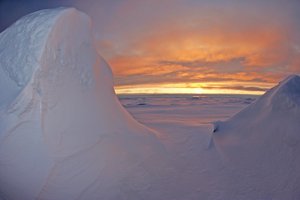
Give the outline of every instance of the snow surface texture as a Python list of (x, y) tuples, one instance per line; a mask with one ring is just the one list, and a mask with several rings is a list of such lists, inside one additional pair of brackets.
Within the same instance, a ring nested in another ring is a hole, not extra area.
[[(253, 96), (221, 95), (201, 95), (196, 99), (188, 95), (164, 95), (138, 96), (129, 95), (120, 97), (122, 103), (136, 119), (166, 136), (160, 140), (164, 143), (172, 161), (173, 173), (164, 177), (169, 184), (160, 195), (158, 199), (187, 200), (270, 200), (298, 200), (300, 191), (299, 184), (299, 173), (300, 168), (296, 166), (297, 159), (297, 149), (292, 150), (288, 148), (281, 148), (287, 146), (284, 140), (278, 141), (285, 129), (287, 134), (299, 134), (298, 123), (299, 117), (286, 124), (285, 117), (289, 119), (293, 118), (290, 113), (296, 112), (290, 107), (281, 118), (266, 124), (263, 132), (254, 126), (248, 131), (249, 125), (254, 122), (258, 125), (260, 119), (254, 120), (249, 118), (241, 125), (239, 133), (235, 132), (234, 127), (226, 128), (227, 122), (217, 123), (218, 130), (214, 133), (215, 146), (208, 147), (212, 134), (212, 128), (210, 124), (214, 121), (226, 120), (246, 107), (254, 101), (253, 108), (257, 109), (257, 102), (264, 101), (265, 95), (261, 100), (253, 101), (258, 97)], [(266, 142), (264, 146), (257, 145), (252, 141), (246, 142), (250, 137), (241, 135), (240, 144), (231, 144), (237, 146), (235, 151), (229, 152), (230, 147), (229, 142), (221, 148), (221, 138), (224, 142), (227, 136), (228, 142), (236, 134), (243, 134), (246, 130), (248, 134), (255, 135), (257, 143)], [(293, 100), (299, 99), (299, 91), (293, 89), (299, 88), (299, 82), (294, 84), (288, 84), (282, 87), (287, 91), (292, 91), (285, 97), (293, 96)], [(275, 130), (271, 136), (270, 129), (276, 122), (280, 127), (280, 131)], [(261, 116), (263, 109), (253, 113), (253, 118)], [(295, 132), (289, 132), (290, 128), (285, 125), (289, 125), (295, 127)], [(259, 161), (252, 162), (248, 161), (251, 157)], [(260, 152), (251, 153), (258, 147)], [(269, 106), (276, 107), (272, 102)], [(269, 153), (272, 147), (274, 153)], [(224, 132), (224, 138), (220, 137)], [(282, 171), (280, 175), (276, 172)], [(270, 182), (271, 178), (275, 181)], [(298, 140), (289, 140), (293, 142)], [(267, 152), (269, 157), (265, 156)], [(163, 187), (165, 185), (158, 183)], [(294, 105), (289, 103), (287, 105)]]
[(230, 119), (224, 122), (216, 122), (213, 135), (213, 142), (222, 158), (228, 167), (232, 169), (234, 173), (228, 173), (228, 185), (227, 192), (229, 197), (234, 193), (247, 196), (247, 199), (300, 199), (300, 93), (300, 76), (294, 75), (287, 78), (278, 85), (270, 90), (255, 102), (245, 109), (240, 112)]
[(8, 200), (30, 200), (34, 199), (53, 200), (98, 199), (125, 199), (130, 198), (130, 194), (135, 194), (135, 200), (141, 191), (151, 191), (150, 187), (152, 183), (159, 175), (161, 169), (162, 157), (165, 152), (163, 145), (157, 140), (156, 133), (135, 121), (120, 104), (113, 90), (113, 80), (110, 68), (98, 54), (94, 46), (90, 20), (88, 16), (72, 8), (60, 8), (51, 10), (44, 10), (33, 13), (22, 18), (13, 25), (0, 34), (0, 194), (1, 198)]

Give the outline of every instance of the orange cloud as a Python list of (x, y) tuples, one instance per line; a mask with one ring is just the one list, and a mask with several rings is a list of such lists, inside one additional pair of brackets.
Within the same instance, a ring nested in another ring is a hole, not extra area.
[[(290, 35), (295, 29), (285, 18), (274, 12), (270, 13), (265, 12), (254, 13), (250, 10), (236, 10), (217, 8), (218, 14), (211, 8), (198, 14), (191, 10), (191, 15), (185, 10), (178, 15), (163, 18), (156, 23), (148, 19), (150, 27), (140, 26), (144, 29), (132, 31), (127, 35), (126, 41), (120, 45), (107, 45), (109, 50), (103, 53), (111, 65), (116, 76), (116, 84), (119, 88), (123, 86), (127, 89), (137, 87), (144, 89), (146, 84), (149, 92), (152, 86), (163, 87), (167, 84), (173, 84), (174, 88), (178, 88), (176, 84), (194, 83), (195, 84), (206, 83), (205, 89), (222, 89), (252, 91), (256, 88), (260, 92), (274, 84), (279, 80), (290, 73), (300, 73), (299, 48), (296, 48)], [(128, 5), (119, 12), (119, 19), (125, 12), (133, 18), (135, 9)], [(105, 48), (103, 44), (99, 44), (99, 49)], [(233, 87), (228, 87), (232, 83), (237, 84)], [(158, 16), (164, 16), (162, 13), (158, 12)], [(179, 15), (183, 13), (190, 17)], [(192, 88), (188, 84), (186, 88)]]

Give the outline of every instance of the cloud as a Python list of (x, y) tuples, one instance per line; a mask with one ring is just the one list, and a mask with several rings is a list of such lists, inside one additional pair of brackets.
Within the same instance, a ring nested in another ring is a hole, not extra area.
[[(148, 28), (143, 27), (141, 32), (136, 33), (133, 38), (130, 34), (123, 50), (114, 50), (110, 52), (119, 52), (116, 56), (111, 53), (109, 61), (112, 66), (117, 77), (116, 85), (133, 85), (166, 83), (217, 82), (224, 84), (232, 81), (254, 83), (258, 86), (262, 86), (264, 82), (268, 84), (275, 84), (278, 80), (291, 73), (300, 73), (298, 58), (299, 54), (294, 47), (294, 38), (290, 37), (297, 27), (287, 14), (290, 8), (279, 9), (279, 5), (263, 4), (261, 8), (257, 8), (262, 4), (257, 3), (249, 7), (239, 4), (232, 7), (212, 4), (207, 5), (203, 10), (197, 6), (198, 12), (193, 8), (184, 7), (179, 13), (177, 17), (166, 17), (156, 24), (150, 23)], [(248, 87), (243, 89), (249, 91), (254, 87)], [(265, 10), (268, 6), (271, 9)], [(158, 16), (163, 16), (161, 12)], [(181, 16), (182, 12), (186, 14)]]
[(249, 91), (257, 91), (264, 92), (270, 88), (256, 87), (248, 87), (237, 85), (233, 86), (205, 86), (201, 87), (204, 89), (217, 90), (215, 89), (222, 90), (232, 90)]

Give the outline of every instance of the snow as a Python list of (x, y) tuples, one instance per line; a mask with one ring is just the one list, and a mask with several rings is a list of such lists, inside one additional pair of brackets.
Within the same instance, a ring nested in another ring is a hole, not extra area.
[[(161, 193), (162, 199), (181, 199), (196, 200), (201, 199), (216, 200), (232, 200), (273, 199), (278, 200), (287, 199), (291, 200), (298, 199), (300, 192), (299, 174), (300, 170), (298, 154), (299, 154), (299, 119), (294, 113), (297, 113), (296, 102), (299, 102), (299, 76), (291, 76), (296, 78), (288, 79), (261, 97), (252, 96), (220, 95), (199, 95), (199, 99), (195, 100), (191, 95), (165, 95), (137, 96), (129, 95), (120, 97), (122, 103), (136, 119), (166, 136), (160, 140), (165, 144), (172, 163), (172, 172), (163, 178), (169, 181), (169, 186), (160, 185), (166, 189)], [(276, 101), (281, 105), (275, 105), (271, 98), (282, 98), (286, 101)], [(218, 130), (214, 133), (211, 124), (217, 120)], [(277, 107), (282, 107), (280, 112)], [(267, 114), (268, 108), (271, 113)]]
[(113, 77), (110, 67), (97, 52), (94, 43), (91, 19), (87, 15), (73, 8), (59, 8), (35, 12), (24, 17), (0, 34), (0, 199), (11, 200), (26, 200), (39, 199), (52, 200), (81, 199), (87, 200), (97, 199), (110, 200), (114, 199), (177, 200), (249, 200), (258, 199), (287, 200), (300, 199), (300, 122), (300, 76), (292, 75), (262, 96), (216, 95), (128, 95), (117, 97), (113, 88)]
[(294, 75), (287, 78), (278, 85), (270, 90), (255, 102), (225, 122), (216, 122), (217, 130), (212, 134), (214, 144), (222, 158), (228, 167), (237, 170), (233, 175), (240, 180), (238, 185), (231, 185), (228, 191), (233, 191), (242, 193), (245, 188), (250, 188), (255, 192), (248, 194), (248, 199), (267, 199), (267, 194), (274, 199), (295, 199), (299, 198), (300, 192), (300, 160), (299, 156), (300, 150), (300, 76)]
[[(48, 36), (54, 23), (61, 13), (63, 9), (58, 9), (52, 12), (40, 11), (38, 15), (36, 13), (28, 15), (19, 20), (9, 28), (4, 31), (0, 34), (0, 59), (1, 71), (0, 76), (1, 94), (0, 103), (11, 100), (16, 97), (17, 94), (21, 89), (29, 80), (32, 73), (38, 65), (39, 60), (41, 59), (42, 51), (40, 51), (44, 48)], [(9, 98), (7, 100), (3, 98)], [(11, 87), (7, 89), (6, 87)]]
[[(147, 96), (125, 95), (121, 95), (120, 99), (122, 103), (136, 119), (159, 132), (164, 136), (161, 140), (164, 144), (168, 152), (171, 165), (168, 172), (163, 177), (164, 182), (158, 183), (163, 190), (157, 191), (160, 195), (158, 199), (170, 199), (179, 200), (183, 199), (192, 200), (206, 199), (211, 200), (244, 199), (237, 196), (230, 197), (224, 195), (228, 191), (226, 185), (230, 183), (225, 179), (229, 171), (224, 164), (215, 148), (207, 148), (211, 138), (212, 128), (211, 123), (216, 120), (225, 120), (247, 106), (257, 98), (257, 96), (231, 95), (199, 95), (199, 99), (195, 100), (191, 95), (151, 95)], [(145, 197), (145, 199), (154, 199)], [(144, 105), (140, 105), (141, 101)]]
[[(1, 95), (0, 108), (0, 193), (3, 198), (11, 200), (18, 199), (93, 199), (97, 198), (110, 199), (120, 194), (111, 191), (117, 191), (124, 180), (130, 185), (135, 173), (142, 174), (133, 182), (155, 179), (160, 170), (159, 164), (165, 153), (164, 147), (158, 140), (155, 132), (135, 121), (120, 104), (113, 90), (113, 80), (110, 68), (106, 63), (97, 53), (94, 44), (91, 27), (91, 22), (88, 16), (72, 8), (60, 8), (51, 10), (42, 10), (26, 16), (19, 20), (0, 35), (1, 58), (0, 89)], [(150, 183), (141, 182), (138, 187), (126, 188), (123, 192), (136, 192)]]

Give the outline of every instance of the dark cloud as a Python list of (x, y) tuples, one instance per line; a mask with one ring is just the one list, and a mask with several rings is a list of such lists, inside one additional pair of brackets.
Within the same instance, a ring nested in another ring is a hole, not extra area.
[(201, 60), (183, 61), (177, 61), (163, 60), (158, 62), (158, 64), (163, 65), (178, 65), (187, 67), (191, 67), (210, 66), (217, 66), (226, 67), (228, 64), (229, 66), (236, 65), (241, 65), (245, 62), (245, 58), (243, 57), (235, 57), (237, 58), (232, 58), (228, 60), (210, 61)]
[(232, 86), (203, 86), (200, 88), (206, 89), (210, 89), (210, 90), (214, 89), (223, 90), (232, 90), (249, 91), (253, 91), (264, 92), (270, 88), (256, 87), (250, 87), (238, 85), (234, 85)]
[(227, 60), (223, 60), (209, 61), (199, 59), (195, 60), (188, 61), (164, 60), (160, 61), (157, 63), (158, 65), (169, 66), (180, 66), (184, 67), (189, 68), (190, 71), (195, 71), (193, 72), (199, 71), (203, 72), (204, 69), (208, 69), (213, 70), (219, 72), (239, 72), (244, 70), (244, 65), (246, 58), (244, 57), (234, 57), (236, 58), (231, 58)]

